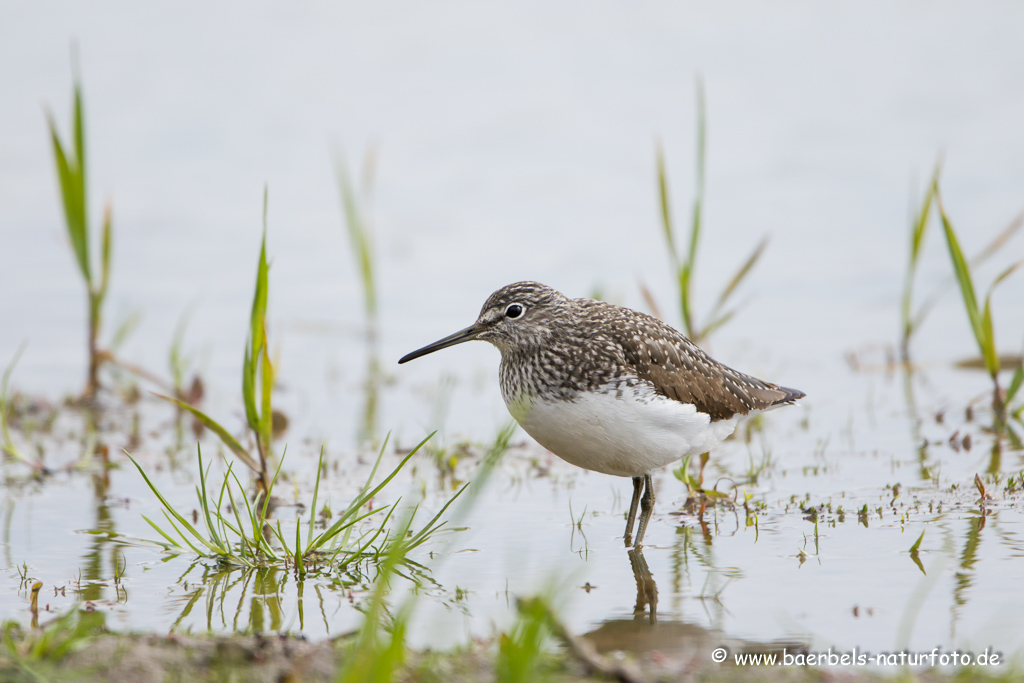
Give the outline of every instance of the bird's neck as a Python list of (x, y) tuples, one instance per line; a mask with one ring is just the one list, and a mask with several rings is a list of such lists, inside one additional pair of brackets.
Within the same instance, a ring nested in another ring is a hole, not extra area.
[(538, 398), (550, 398), (563, 395), (569, 389), (568, 378), (573, 366), (572, 357), (565, 350), (555, 346), (529, 345), (502, 352), (502, 358), (499, 374), (502, 393), (506, 403), (511, 408), (513, 403), (527, 400), (532, 401)]

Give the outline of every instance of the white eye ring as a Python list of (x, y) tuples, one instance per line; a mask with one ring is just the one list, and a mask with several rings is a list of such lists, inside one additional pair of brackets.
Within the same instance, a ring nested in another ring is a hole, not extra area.
[(505, 311), (505, 317), (511, 319), (515, 319), (522, 316), (526, 309), (522, 304), (514, 303), (508, 306)]

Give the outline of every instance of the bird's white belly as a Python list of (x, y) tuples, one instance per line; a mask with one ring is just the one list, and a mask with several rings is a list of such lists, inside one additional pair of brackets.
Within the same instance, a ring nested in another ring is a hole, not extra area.
[(590, 470), (617, 476), (640, 476), (691, 455), (697, 455), (712, 449), (734, 430), (736, 418), (711, 422), (709, 415), (697, 412), (694, 405), (681, 403), (656, 394), (647, 387), (625, 388), (621, 396), (612, 391), (607, 393), (581, 392), (573, 401), (553, 400), (524, 395), (506, 403), (514, 418), (540, 444), (569, 463)]

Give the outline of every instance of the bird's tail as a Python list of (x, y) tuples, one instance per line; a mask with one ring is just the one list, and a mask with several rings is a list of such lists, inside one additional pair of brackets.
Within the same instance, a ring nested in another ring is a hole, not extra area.
[(786, 405), (792, 405), (799, 399), (803, 398), (807, 395), (800, 390), (779, 386), (774, 387), (785, 394), (785, 395), (773, 402), (772, 407)]

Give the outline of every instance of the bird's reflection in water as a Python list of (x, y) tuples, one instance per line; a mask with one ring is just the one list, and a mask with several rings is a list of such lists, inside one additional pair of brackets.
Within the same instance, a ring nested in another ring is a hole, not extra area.
[(636, 603), (634, 609), (634, 621), (642, 622), (649, 607), (649, 620), (652, 625), (657, 623), (657, 605), (658, 599), (657, 586), (643, 555), (641, 547), (628, 550), (629, 559), (636, 583), (637, 591)]
[(750, 641), (728, 636), (723, 632), (680, 620), (658, 618), (657, 610), (658, 598), (657, 586), (640, 547), (628, 550), (628, 557), (637, 588), (633, 617), (606, 620), (596, 629), (582, 635), (599, 654), (621, 651), (639, 655), (654, 653), (666, 662), (710, 662), (711, 651), (719, 647), (726, 647), (729, 652), (780, 652), (784, 649), (791, 653), (806, 650), (808, 643), (793, 639), (764, 642)]

